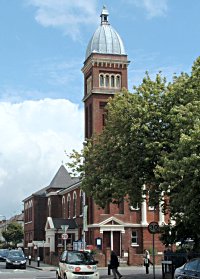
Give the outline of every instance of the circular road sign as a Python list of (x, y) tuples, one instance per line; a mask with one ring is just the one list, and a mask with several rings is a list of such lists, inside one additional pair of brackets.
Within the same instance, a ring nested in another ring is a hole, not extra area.
[(62, 234), (62, 238), (63, 240), (67, 240), (68, 239), (68, 235), (69, 234), (66, 233)]
[(159, 230), (159, 226), (157, 222), (154, 221), (149, 223), (148, 228), (149, 232), (153, 234), (158, 232)]

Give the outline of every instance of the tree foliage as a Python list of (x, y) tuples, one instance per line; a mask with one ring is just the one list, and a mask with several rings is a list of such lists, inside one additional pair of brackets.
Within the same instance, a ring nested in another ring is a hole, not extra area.
[(145, 185), (150, 194), (152, 204), (156, 205), (163, 192), (169, 196), (169, 203), (165, 205), (164, 211), (169, 210), (172, 218), (177, 222), (177, 229), (183, 234), (188, 234), (187, 226), (191, 226), (193, 233), (193, 238), (200, 239), (200, 214), (198, 209), (200, 202), (200, 127), (200, 57), (193, 64), (191, 75), (183, 73), (179, 76), (173, 76), (173, 82), (167, 84), (160, 72), (153, 81), (147, 72), (141, 84), (134, 88), (134, 93), (130, 93), (124, 90), (108, 102), (107, 109), (107, 118), (106, 125), (100, 135), (95, 135), (85, 143), (81, 155), (75, 151), (71, 154), (72, 163), (68, 165), (82, 176), (82, 187), (88, 196), (92, 196), (97, 204), (104, 207), (107, 202), (118, 202), (126, 196), (132, 205), (142, 201), (143, 185)]
[(11, 222), (13, 223), (8, 224), (7, 228), (2, 232), (2, 235), (6, 241), (6, 242), (11, 243), (13, 243), (16, 247), (16, 244), (21, 242), (23, 238), (24, 235), (22, 225), (16, 222)]

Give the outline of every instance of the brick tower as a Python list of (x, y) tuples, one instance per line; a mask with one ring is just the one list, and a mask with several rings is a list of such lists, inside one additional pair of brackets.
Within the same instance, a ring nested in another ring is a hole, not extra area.
[(99, 134), (101, 132), (104, 125), (105, 112), (104, 108), (108, 100), (108, 98), (113, 96), (116, 92), (120, 92), (123, 87), (127, 89), (127, 69), (129, 62), (125, 50), (123, 42), (118, 34), (109, 23), (108, 18), (109, 13), (104, 6), (101, 15), (101, 25), (97, 28), (88, 44), (84, 65), (82, 69), (84, 76), (84, 96), (83, 100), (85, 105), (85, 138), (90, 138), (95, 133)]

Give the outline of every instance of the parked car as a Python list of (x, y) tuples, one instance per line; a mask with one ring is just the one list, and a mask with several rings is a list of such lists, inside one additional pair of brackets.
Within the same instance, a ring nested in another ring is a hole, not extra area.
[(0, 249), (0, 262), (5, 262), (6, 260), (7, 255), (9, 250), (7, 249)]
[(200, 279), (200, 258), (195, 258), (186, 263), (182, 266), (178, 268), (176, 268), (174, 275), (174, 279), (195, 279)]
[(98, 261), (95, 261), (91, 253), (87, 251), (64, 251), (61, 256), (59, 262), (59, 266), (56, 272), (56, 278), (59, 279), (89, 279), (99, 279), (99, 273), (97, 270), (97, 265)]
[(19, 250), (10, 250), (7, 256), (6, 261), (6, 266), (7, 270), (9, 268), (21, 268), (26, 269), (26, 259), (24, 254), (23, 251)]

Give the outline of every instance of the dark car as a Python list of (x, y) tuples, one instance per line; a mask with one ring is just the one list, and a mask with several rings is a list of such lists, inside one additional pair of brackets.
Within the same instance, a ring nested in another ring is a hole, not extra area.
[(186, 263), (182, 266), (176, 269), (174, 275), (174, 279), (191, 279), (195, 278), (196, 279), (200, 279), (200, 258), (195, 258)]
[(10, 250), (7, 256), (6, 261), (6, 268), (22, 268), (26, 269), (26, 259), (24, 255), (23, 251), (19, 250)]
[(5, 262), (7, 257), (8, 251), (10, 250), (6, 249), (0, 249), (0, 262)]

